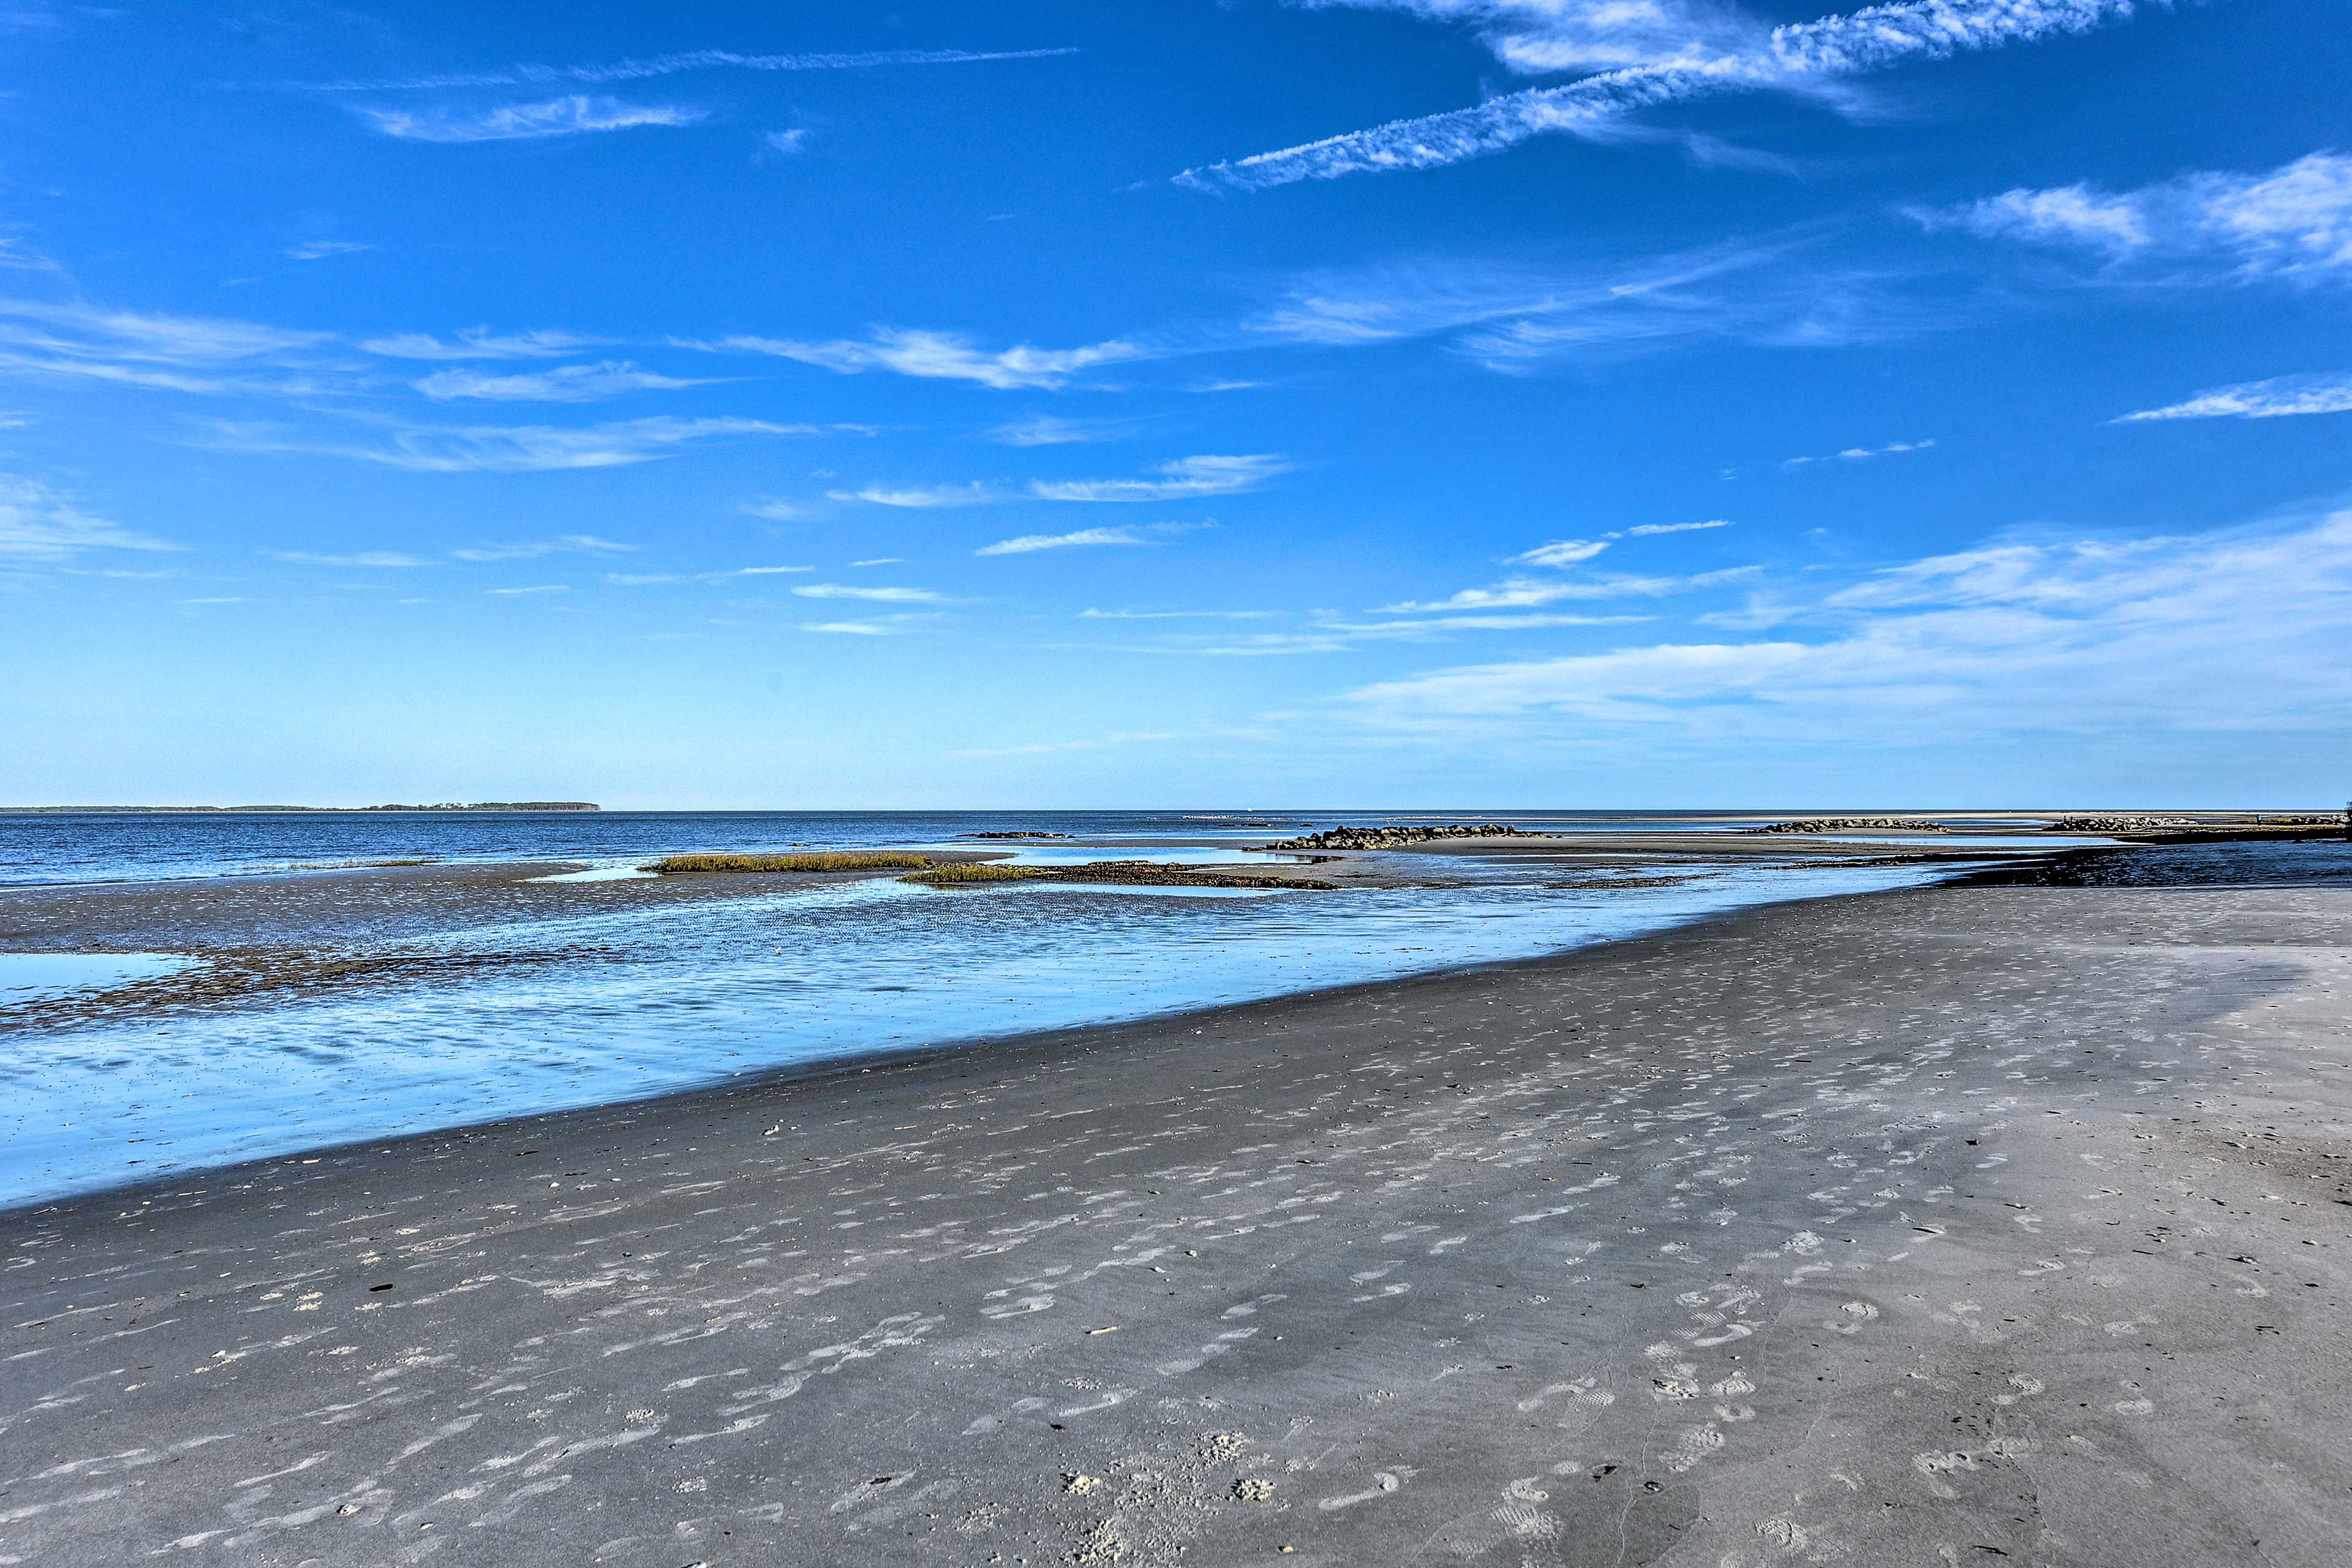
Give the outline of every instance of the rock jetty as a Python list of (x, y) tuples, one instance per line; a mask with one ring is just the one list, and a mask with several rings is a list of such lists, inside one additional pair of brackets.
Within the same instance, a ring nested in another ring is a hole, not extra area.
[(1259, 847), (1265, 851), (1338, 850), (1364, 850), (1396, 848), (1433, 840), (1490, 837), (1549, 837), (1555, 835), (1519, 829), (1514, 826), (1496, 824), (1433, 824), (1426, 825), (1391, 825), (1374, 827), (1339, 827)]
[(1857, 831), (1900, 831), (1927, 833), (1945, 833), (1951, 830), (1941, 823), (1917, 818), (1884, 816), (1865, 817), (1848, 816), (1798, 819), (1735, 830), (1745, 835), (1807, 834)]

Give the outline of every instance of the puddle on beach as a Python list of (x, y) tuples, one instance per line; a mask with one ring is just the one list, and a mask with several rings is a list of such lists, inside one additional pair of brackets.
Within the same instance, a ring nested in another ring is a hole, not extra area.
[(1279, 888), (1233, 888), (1174, 885), (1129, 885), (1045, 882), (1010, 885), (997, 889), (954, 889), (955, 896), (1007, 896), (1026, 893), (1070, 892), (1114, 896), (1255, 900), (1289, 895), (1295, 890)]
[(1443, 968), (1498, 963), (1641, 933), (1755, 902), (1913, 885), (1937, 874), (1921, 868), (1723, 867), (1661, 887), (1545, 886), (1558, 872), (1519, 864), (1454, 860), (1474, 886), (1276, 892), (1245, 889), (1040, 886), (938, 891), (882, 878), (712, 902), (635, 908), (448, 932), (430, 945), (453, 956), (570, 950), (580, 959), (521, 969), (487, 964), (461, 982), (16, 1034), (0, 1056), (0, 1205), (343, 1142), (629, 1099), (879, 1050), (929, 1047), (1180, 1011)]
[(656, 873), (629, 866), (597, 868), (572, 872), (548, 875), (520, 879), (528, 883), (594, 883), (656, 879)]
[(1066, 866), (1114, 861), (1147, 861), (1158, 864), (1213, 865), (1296, 865), (1304, 858), (1300, 855), (1267, 853), (1213, 845), (1136, 847), (1113, 843), (1081, 846), (1011, 843), (967, 844), (921, 846), (931, 850), (982, 848), (1011, 851), (1009, 862), (1016, 864)]
[(101, 990), (173, 973), (199, 961), (188, 957), (163, 953), (42, 953), (0, 952), (0, 1006), (66, 995), (76, 992)]

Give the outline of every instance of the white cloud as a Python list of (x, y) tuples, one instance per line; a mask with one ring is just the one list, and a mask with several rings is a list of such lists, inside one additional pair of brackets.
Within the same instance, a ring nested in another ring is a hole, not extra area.
[(1179, 458), (1151, 467), (1156, 479), (1088, 479), (1057, 481), (1030, 480), (1027, 493), (1042, 500), (1081, 502), (1140, 502), (1233, 494), (1255, 489), (1293, 468), (1279, 454), (1205, 455)]
[(164, 315), (87, 305), (0, 300), (0, 366), (35, 375), (89, 379), (149, 389), (201, 393), (308, 391), (315, 388), (305, 371), (317, 351), (333, 342), (330, 334), (281, 329), (233, 319)]
[(1681, 576), (1614, 575), (1567, 580), (1517, 578), (1489, 587), (1463, 590), (1442, 601), (1408, 602), (1383, 607), (1383, 614), (1407, 614), (1530, 608), (1561, 601), (1587, 601), (1625, 597), (1660, 597), (1718, 586), (1754, 575), (1759, 568), (1739, 567)]
[[(1531, 69), (1580, 68), (1602, 62), (1590, 52), (1613, 38), (1639, 60), (1569, 84), (1503, 94), (1470, 109), (1419, 117), (1184, 172), (1175, 181), (1196, 189), (1252, 191), (1306, 179), (1435, 167), (1496, 153), (1541, 134), (1605, 134), (1632, 113), (1661, 105), (1720, 93), (1771, 89), (1824, 94), (1843, 77), (2092, 27), (2133, 15), (2136, 0), (1909, 0), (1775, 28), (1762, 37), (1737, 25), (1700, 26), (1705, 11), (1634, 0), (1616, 8), (1578, 4), (1475, 6), (1408, 2), (1423, 15), (1498, 19), (1491, 37), (1522, 38), (1518, 62)], [(1662, 19), (1659, 26), (1633, 26), (1644, 13)]]
[(1671, 642), (1538, 661), (1461, 667), (1368, 686), (1349, 694), (1361, 714), (1376, 721), (1410, 727), (1507, 721), (1520, 728), (1544, 717), (1703, 725), (1710, 736), (1871, 732), (1950, 743), (1956, 737), (2058, 731), (2130, 733), (2263, 729), (2341, 731), (2352, 716), (2352, 510), (2288, 526), (2119, 542), (2086, 539), (2000, 543), (1899, 565), (1843, 586), (1814, 586), (1783, 620), (1813, 635), (1746, 643)]
[[(1518, 632), (1566, 627), (1633, 624), (1644, 616), (1513, 613), (1361, 622), (1319, 614), (1297, 629), (1248, 632), (1218, 631), (1195, 634), (1163, 632), (1154, 640), (1135, 647), (1129, 651), (1223, 658), (1305, 656), (1351, 652), (1366, 645), (1443, 641), (1471, 632)], [(1188, 613), (1175, 612), (1118, 618), (1156, 619), (1192, 618)], [(1267, 618), (1247, 614), (1228, 618)], [(1214, 612), (1191, 613), (1214, 618)]]
[(257, 452), (302, 452), (345, 457), (406, 469), (440, 472), (532, 471), (620, 466), (666, 458), (688, 443), (733, 437), (809, 437), (845, 433), (864, 427), (783, 425), (740, 417), (686, 419), (658, 416), (572, 428), (542, 426), (419, 427), (397, 431), (373, 445), (322, 441), (294, 434), (277, 425), (209, 421), (210, 445), (225, 449)]
[(607, 584), (619, 586), (674, 585), (690, 584), (724, 584), (747, 578), (812, 572), (814, 567), (803, 565), (763, 565), (699, 573), (605, 574), (602, 580)]
[(1913, 442), (1892, 442), (1875, 448), (1856, 447), (1822, 456), (1801, 456), (1783, 460), (1779, 466), (1784, 469), (1793, 469), (1822, 462), (1858, 462), (1891, 455), (1900, 455), (1933, 448), (1937, 443), (1932, 438)]
[(981, 52), (951, 49), (913, 49), (842, 53), (754, 54), (716, 49), (695, 50), (601, 64), (569, 66), (521, 64), (490, 71), (449, 73), (417, 78), (289, 84), (307, 91), (383, 91), (548, 84), (559, 82), (604, 83), (648, 79), (691, 71), (723, 68), (781, 72), (877, 68), (887, 67), (996, 62), (1055, 58), (1081, 52), (1067, 47), (1018, 50)]
[(1003, 482), (972, 481), (959, 485), (894, 487), (877, 483), (826, 492), (830, 500), (910, 509), (940, 509), (998, 503), (1032, 499), (1062, 502), (1134, 503), (1229, 495), (1255, 489), (1294, 467), (1276, 454), (1204, 455), (1179, 458), (1151, 466), (1146, 472), (1154, 477), (1058, 480), (1032, 479), (1017, 488)]
[(561, 584), (542, 584), (539, 585), (495, 588), (485, 590), (486, 595), (499, 596), (517, 596), (564, 593), (569, 591), (567, 586)]
[(828, 499), (842, 501), (856, 501), (907, 509), (937, 509), (984, 504), (1006, 499), (1003, 490), (976, 481), (963, 485), (892, 488), (872, 483), (854, 490), (828, 490)]
[(767, 132), (763, 138), (764, 145), (770, 150), (780, 154), (792, 155), (804, 151), (812, 132), (805, 128), (792, 129)]
[(849, 563), (853, 568), (873, 567), (892, 564), (903, 563), (903, 558), (876, 558), (854, 561)]
[(92, 549), (177, 550), (178, 546), (129, 530), (83, 510), (70, 497), (42, 482), (0, 474), (0, 556), (58, 561)]
[(2217, 263), (2242, 279), (2273, 278), (2309, 282), (2352, 278), (2352, 158), (2322, 151), (2261, 174), (2205, 171), (2116, 195), (2082, 184), (2052, 189), (2015, 189), (1960, 207), (1914, 211), (1910, 216), (1929, 228), (1956, 227), (1990, 238), (2065, 246), (2099, 252), (2111, 261)]
[(1129, 530), (1122, 528), (1094, 528), (1054, 535), (1024, 535), (998, 542), (973, 551), (976, 556), (994, 556), (1027, 553), (1074, 547), (1143, 545), (1150, 542)]
[(742, 513), (772, 521), (803, 521), (814, 515), (809, 509), (777, 498), (757, 498), (740, 503), (738, 510)]
[(931, 603), (940, 601), (940, 595), (929, 590), (899, 586), (865, 586), (834, 584), (816, 584), (793, 587), (790, 591), (796, 596), (819, 599), (846, 599), (878, 602)]
[(1590, 560), (1610, 548), (1610, 542), (1605, 540), (1570, 540), (1554, 542), (1524, 552), (1512, 559), (1524, 563), (1540, 566), (1561, 567)]
[(1265, 619), (1279, 616), (1281, 611), (1190, 610), (1141, 611), (1129, 609), (1108, 610), (1089, 607), (1078, 613), (1081, 619), (1156, 620), (1195, 619)]
[(476, 563), (535, 558), (555, 553), (576, 552), (603, 554), (632, 552), (636, 547), (583, 534), (569, 534), (549, 540), (459, 548), (450, 552), (457, 559)]
[(363, 341), (359, 346), (370, 353), (387, 357), (432, 361), (559, 357), (595, 344), (597, 340), (562, 331), (546, 331), (499, 333), (485, 326), (457, 331), (452, 343), (424, 333), (394, 333)]
[(1306, 275), (1269, 309), (1243, 323), (1244, 340), (1344, 347), (1450, 334), (1454, 350), (1498, 373), (1521, 373), (1561, 358), (1618, 356), (1697, 340), (1727, 339), (1780, 347), (1826, 347), (1880, 340), (1949, 319), (1954, 302), (1906, 298), (1889, 279), (1801, 258), (1801, 241), (1726, 243), (1639, 263), (1568, 269), (1442, 261)]
[(1644, 537), (1717, 529), (1734, 526), (1730, 520), (1718, 519), (1678, 523), (1636, 525), (1622, 531), (1622, 537)]
[(719, 353), (762, 354), (787, 358), (849, 374), (878, 369), (915, 377), (965, 380), (999, 389), (1058, 388), (1083, 371), (1147, 357), (1144, 348), (1120, 340), (1067, 350), (1045, 350), (1024, 344), (994, 352), (979, 349), (962, 334), (917, 330), (878, 329), (866, 340), (816, 342), (745, 335), (706, 341), (678, 340), (679, 346)]
[(513, 401), (591, 401), (643, 390), (667, 390), (712, 384), (711, 381), (674, 378), (641, 369), (627, 361), (607, 361), (593, 364), (565, 365), (541, 372), (493, 375), (467, 367), (439, 370), (412, 384), (416, 390), (436, 400), (469, 399)]
[(1025, 447), (1044, 446), (1100, 442), (1119, 439), (1131, 433), (1136, 422), (1129, 420), (1074, 420), (1047, 416), (1041, 416), (1001, 425), (988, 431), (989, 438), (1001, 444)]
[(365, 243), (323, 239), (295, 243), (282, 252), (289, 258), (305, 261), (315, 260), (335, 256), (360, 253), (375, 249), (373, 246)]
[(1296, 0), (1308, 8), (1399, 9), (1432, 21), (1472, 23), (1500, 61), (1520, 74), (1591, 71), (1677, 63), (1693, 65), (1728, 52), (1757, 49), (1767, 42), (1767, 28), (1727, 5), (1698, 0)]
[(443, 108), (414, 110), (362, 106), (357, 111), (381, 132), (396, 138), (442, 143), (465, 143), (545, 138), (646, 127), (683, 127), (707, 119), (708, 110), (683, 105), (630, 103), (605, 96), (572, 94), (538, 102), (509, 104), (486, 110)]
[(1719, 519), (1698, 521), (1659, 524), (1643, 524), (1610, 531), (1590, 540), (1567, 540), (1549, 542), (1511, 558), (1515, 563), (1543, 567), (1564, 568), (1593, 559), (1611, 547), (1612, 542), (1630, 538), (1643, 538), (1731, 527), (1731, 521)]
[(268, 558), (289, 563), (352, 568), (389, 569), (415, 569), (436, 564), (431, 560), (402, 552), (377, 551), (339, 554), (305, 552), (264, 551), (259, 552)]
[(2352, 372), (2286, 376), (2209, 389), (2181, 403), (2123, 415), (2115, 423), (2220, 417), (2258, 418), (2352, 412)]
[(799, 629), (811, 633), (877, 637), (897, 635), (905, 628), (899, 624), (870, 621), (837, 621), (824, 623), (803, 623)]

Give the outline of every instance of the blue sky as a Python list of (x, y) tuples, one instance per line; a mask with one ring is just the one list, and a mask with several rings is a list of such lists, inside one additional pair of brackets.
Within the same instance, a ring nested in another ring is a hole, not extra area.
[(1839, 12), (1786, 0), (1248, 0), (954, 5), (14, 6), (0, 29), (0, 802), (577, 797), (641, 806), (2331, 803), (2352, 784), (2352, 24), (2327, 0), (1947, 0)]

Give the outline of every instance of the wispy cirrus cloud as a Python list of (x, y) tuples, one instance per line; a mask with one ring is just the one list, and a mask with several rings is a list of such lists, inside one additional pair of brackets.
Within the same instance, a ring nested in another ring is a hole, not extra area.
[(1079, 612), (1079, 619), (1142, 620), (1146, 621), (1199, 619), (1228, 620), (1275, 618), (1284, 612), (1257, 610), (1144, 610), (1128, 609), (1109, 610), (1089, 607)]
[(1031, 553), (1063, 549), (1104, 546), (1140, 546), (1155, 542), (1138, 530), (1128, 528), (1093, 528), (1058, 534), (1017, 536), (975, 549), (973, 555), (985, 557)]
[(906, 586), (870, 586), (825, 583), (793, 586), (790, 591), (796, 596), (815, 599), (840, 599), (887, 603), (934, 603), (941, 601), (941, 595), (930, 590)]
[(547, 540), (481, 545), (455, 549), (450, 553), (457, 559), (471, 563), (486, 563), (536, 558), (567, 552), (609, 554), (633, 552), (637, 547), (585, 534), (568, 534)]
[(1028, 494), (1041, 500), (1072, 502), (1142, 502), (1228, 495), (1256, 489), (1296, 467), (1277, 453), (1228, 456), (1208, 455), (1183, 458), (1151, 466), (1152, 478), (1047, 481), (1032, 479), (1027, 487)]
[(1495, 153), (1547, 134), (1602, 135), (1641, 110), (1704, 97), (1767, 90), (1828, 95), (1844, 79), (1911, 62), (2084, 31), (2134, 15), (2140, 0), (1906, 0), (1759, 32), (1737, 20), (1701, 26), (1707, 14), (1693, 5), (1646, 4), (1604, 6), (1570, 0), (1557, 5), (1459, 5), (1404, 0), (1404, 7), (1433, 17), (1480, 20), (1517, 52), (1510, 61), (1525, 69), (1576, 69), (1601, 64), (1612, 39), (1635, 61), (1570, 83), (1504, 94), (1472, 108), (1414, 118), (1181, 172), (1174, 183), (1203, 191), (1255, 191), (1302, 180), (1436, 167)]
[(84, 510), (71, 496), (42, 481), (0, 473), (0, 558), (54, 561), (97, 550), (176, 551), (182, 547), (123, 527)]
[(2284, 376), (2209, 389), (2179, 403), (2123, 415), (2115, 423), (2223, 417), (2263, 418), (2352, 412), (2352, 371), (2329, 374)]
[(964, 484), (900, 487), (875, 484), (827, 491), (829, 500), (913, 509), (935, 509), (1031, 500), (1090, 503), (1136, 503), (1231, 495), (1255, 489), (1296, 467), (1278, 454), (1250, 455), (1204, 455), (1181, 458), (1149, 467), (1144, 477), (1052, 480), (1034, 479), (1019, 485), (1007, 481), (971, 481)]
[(2240, 280), (2268, 279), (2309, 284), (2352, 280), (2352, 157), (2319, 151), (2263, 174), (2203, 171), (2119, 194), (2084, 184), (2044, 189), (2020, 188), (1951, 208), (1909, 209), (1909, 216), (1929, 229), (1959, 229), (1988, 238), (2059, 247), (2098, 256), (2110, 266), (2188, 265), (2202, 275), (2215, 268)]
[(606, 574), (602, 580), (608, 584), (620, 586), (670, 585), (690, 584), (722, 584), (757, 577), (813, 572), (815, 568), (806, 565), (760, 565), (701, 573)]
[(296, 564), (352, 568), (405, 570), (429, 567), (438, 563), (431, 559), (400, 552), (376, 551), (341, 553), (292, 551), (262, 551), (261, 554), (268, 559)]
[(673, 377), (647, 371), (627, 361), (606, 361), (593, 364), (572, 364), (541, 371), (498, 374), (458, 366), (433, 373), (411, 384), (415, 390), (437, 401), (457, 400), (587, 402), (647, 390), (669, 390), (717, 384), (712, 380)]
[(1727, 53), (1756, 50), (1768, 41), (1768, 26), (1713, 0), (1293, 0), (1306, 9), (1400, 10), (1431, 21), (1471, 24), (1501, 63), (1524, 75), (1697, 62)]
[(1526, 374), (1559, 362), (1614, 358), (1700, 342), (1727, 340), (1773, 347), (1823, 348), (1881, 341), (1928, 330), (1959, 318), (1951, 296), (1926, 297), (1903, 279), (1813, 256), (1822, 236), (1805, 232), (1721, 244), (1632, 263), (1549, 267), (1454, 259), (1309, 274), (1293, 282), (1276, 301), (1243, 323), (1243, 333), (1257, 342), (1350, 347), (1423, 338), (1445, 338), (1452, 351), (1500, 374)]
[(1517, 734), (1541, 720), (1706, 723), (1709, 734), (1798, 735), (1822, 724), (1851, 737), (1857, 711), (1883, 711), (1893, 732), (1948, 743), (1955, 735), (2124, 732), (2143, 742), (2151, 733), (2266, 730), (2339, 731), (2352, 718), (2352, 511), (2285, 524), (2125, 541), (2063, 538), (2001, 542), (1890, 567), (1843, 585), (1817, 583), (1797, 596), (1784, 620), (1801, 634), (1751, 642), (1664, 642), (1564, 658), (1454, 668), (1361, 687), (1348, 699), (1368, 722), (1456, 733), (1464, 724), (1508, 723)]
[(397, 139), (454, 144), (539, 139), (652, 127), (685, 127), (708, 119), (708, 110), (688, 105), (633, 103), (605, 96), (573, 94), (537, 102), (505, 104), (484, 109), (446, 106), (413, 110), (360, 105), (355, 111), (376, 131)]
[[(1476, 633), (1517, 632), (1634, 624), (1646, 617), (1627, 615), (1598, 616), (1541, 612), (1516, 612), (1409, 619), (1360, 620), (1326, 612), (1306, 616), (1297, 626), (1260, 631), (1211, 630), (1203, 632), (1157, 629), (1149, 639), (1129, 646), (1127, 651), (1217, 658), (1251, 658), (1344, 654), (1367, 647), (1404, 643), (1437, 643)], [(1213, 612), (1171, 612), (1132, 617), (1145, 619), (1221, 618)], [(1245, 618), (1274, 618), (1270, 613)]]
[(270, 391), (298, 393), (318, 390), (311, 371), (318, 353), (332, 344), (331, 334), (283, 329), (232, 319), (142, 312), (86, 304), (0, 300), (0, 369), (47, 378), (94, 380), (145, 389), (200, 393)]
[(912, 486), (893, 487), (872, 483), (854, 489), (837, 489), (826, 491), (828, 499), (908, 509), (925, 510), (985, 504), (1010, 499), (1011, 491), (978, 481), (960, 485)]
[(677, 340), (678, 345), (708, 352), (782, 357), (849, 374), (881, 369), (914, 377), (968, 381), (1002, 390), (1062, 387), (1081, 372), (1152, 356), (1142, 345), (1118, 340), (1069, 349), (1051, 350), (1023, 344), (995, 351), (982, 349), (962, 333), (882, 327), (864, 340), (840, 340), (820, 342), (740, 334), (711, 340)]
[(317, 239), (299, 243), (284, 247), (283, 254), (292, 259), (306, 261), (317, 260), (337, 256), (361, 253), (372, 250), (376, 247), (365, 243), (328, 239)]
[(206, 421), (205, 444), (222, 449), (253, 452), (298, 452), (344, 457), (411, 470), (436, 472), (529, 471), (624, 466), (669, 456), (687, 445), (712, 439), (751, 437), (802, 437), (866, 431), (862, 426), (788, 425), (740, 417), (680, 418), (657, 416), (572, 428), (543, 426), (415, 427), (394, 431), (372, 443), (318, 438), (269, 423)]
[(1532, 608), (1562, 601), (1590, 601), (1628, 597), (1659, 597), (1729, 584), (1754, 576), (1761, 568), (1744, 566), (1684, 575), (1611, 575), (1572, 579), (1513, 578), (1491, 586), (1463, 590), (1443, 600), (1402, 603), (1384, 607), (1383, 614), (1443, 613)]
[(910, 49), (856, 52), (768, 54), (713, 49), (686, 51), (610, 62), (570, 65), (516, 64), (487, 70), (451, 72), (405, 78), (320, 81), (285, 84), (298, 90), (330, 92), (419, 90), (509, 86), (541, 86), (565, 82), (596, 84), (650, 79), (694, 71), (729, 68), (773, 72), (796, 72), (999, 62), (1057, 58), (1081, 52), (1073, 46), (1014, 50)]
[(1831, 454), (1817, 456), (1801, 456), (1782, 460), (1778, 466), (1785, 471), (1822, 463), (1850, 463), (1868, 460), (1887, 456), (1913, 453), (1935, 447), (1937, 443), (1932, 437), (1914, 442), (1891, 442), (1876, 447), (1851, 447)]
[(418, 332), (394, 333), (365, 339), (358, 345), (370, 353), (398, 359), (431, 361), (458, 361), (493, 359), (532, 359), (559, 357), (598, 345), (599, 340), (561, 331), (533, 331), (500, 333), (486, 326), (458, 331), (452, 342)]
[(1043, 415), (999, 425), (987, 432), (989, 439), (1004, 445), (1025, 447), (1058, 445), (1096, 443), (1121, 439), (1132, 435), (1140, 422), (1130, 419), (1106, 419), (1078, 420)]
[(1556, 541), (1537, 547), (1510, 559), (1516, 563), (1551, 568), (1566, 568), (1594, 559), (1620, 540), (1715, 530), (1733, 526), (1729, 520), (1718, 520), (1662, 524), (1643, 524), (1602, 533), (1592, 538)]

